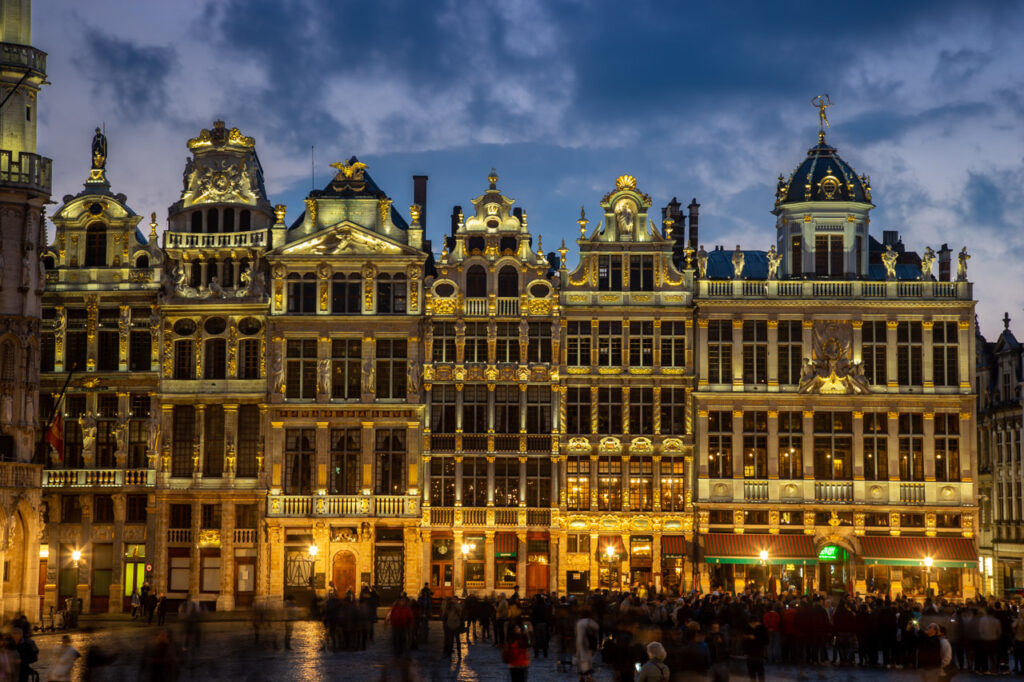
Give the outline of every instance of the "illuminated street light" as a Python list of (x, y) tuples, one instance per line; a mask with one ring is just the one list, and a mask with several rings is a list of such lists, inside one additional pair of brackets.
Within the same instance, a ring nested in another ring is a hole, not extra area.
[(769, 555), (767, 550), (762, 549), (759, 554), (760, 561), (762, 565), (766, 564)]
[(927, 556), (924, 560), (924, 564), (926, 568), (930, 569), (933, 565), (933, 559), (931, 556)]
[(77, 568), (80, 562), (82, 554), (80, 550), (74, 549), (71, 556), (76, 568)]
[(616, 551), (613, 545), (610, 544), (606, 546), (605, 552), (607, 557), (610, 561), (615, 557)]
[(314, 559), (318, 554), (318, 548), (315, 544), (309, 546), (308, 549), (309, 556)]

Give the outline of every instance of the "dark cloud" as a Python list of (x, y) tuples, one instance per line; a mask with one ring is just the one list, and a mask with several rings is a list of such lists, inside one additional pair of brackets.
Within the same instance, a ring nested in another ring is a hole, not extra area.
[(939, 87), (952, 88), (962, 88), (979, 75), (992, 60), (992, 56), (988, 53), (971, 49), (961, 49), (953, 51), (946, 50), (940, 51), (938, 63), (932, 77), (933, 82)]
[(964, 194), (967, 214), (981, 224), (991, 226), (1001, 226), (1004, 221), (1004, 206), (1005, 200), (1003, 191), (998, 183), (991, 177), (983, 173), (969, 172)]
[(122, 120), (132, 122), (162, 116), (168, 100), (167, 87), (168, 78), (177, 65), (177, 57), (174, 48), (137, 45), (94, 29), (89, 29), (85, 41), (86, 53), (80, 69), (82, 76), (92, 81), (97, 92), (110, 100), (114, 110)]

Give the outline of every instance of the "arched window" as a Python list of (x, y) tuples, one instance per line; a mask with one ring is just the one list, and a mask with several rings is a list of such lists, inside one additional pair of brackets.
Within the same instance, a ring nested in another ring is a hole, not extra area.
[(206, 277), (206, 284), (210, 284), (215, 276), (216, 277), (218, 273), (217, 262), (216, 260), (210, 260), (207, 262)]
[(202, 212), (198, 210), (191, 213), (191, 229), (192, 233), (201, 233), (203, 220), (202, 219)]
[(485, 269), (482, 265), (472, 265), (467, 272), (466, 281), (466, 296), (469, 298), (479, 298), (486, 297), (487, 293), (487, 277)]
[(144, 254), (139, 256), (136, 260), (135, 265), (136, 268), (140, 268), (142, 269), (149, 268), (149, 256)]
[(519, 280), (517, 271), (513, 266), (507, 265), (500, 270), (498, 274), (498, 297), (515, 297), (519, 296)]
[(239, 231), (247, 231), (251, 229), (251, 211), (245, 209), (240, 212), (240, 216)]
[(234, 209), (229, 207), (224, 209), (223, 232), (233, 232), (235, 228)]
[(48, 271), (55, 269), (55, 261), (53, 255), (47, 255), (42, 258), (44, 268)]
[(192, 263), (190, 278), (190, 286), (197, 289), (201, 285), (202, 277), (202, 261), (197, 258)]
[(234, 266), (231, 258), (226, 258), (222, 265), (222, 275), (220, 283), (224, 287), (235, 287), (234, 278)]
[(218, 209), (214, 208), (210, 208), (207, 212), (207, 226), (206, 233), (219, 233), (219, 216)]
[(15, 379), (16, 365), (15, 367), (16, 357), (16, 352), (14, 342), (7, 338), (0, 346), (0, 381), (5, 382), (13, 382)]
[(84, 267), (102, 267), (106, 266), (107, 253), (107, 243), (106, 226), (99, 222), (88, 225), (86, 232)]

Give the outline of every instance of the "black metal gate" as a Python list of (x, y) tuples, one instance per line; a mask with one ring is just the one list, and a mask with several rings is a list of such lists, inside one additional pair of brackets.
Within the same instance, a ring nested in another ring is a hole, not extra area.
[(375, 584), (382, 605), (390, 604), (399, 597), (404, 588), (404, 549), (400, 546), (382, 546), (378, 545), (375, 549)]

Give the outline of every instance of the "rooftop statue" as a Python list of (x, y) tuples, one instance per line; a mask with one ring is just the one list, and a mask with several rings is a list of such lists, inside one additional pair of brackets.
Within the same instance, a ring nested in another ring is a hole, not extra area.
[(895, 268), (899, 255), (897, 252), (892, 249), (891, 245), (887, 244), (885, 250), (881, 255), (881, 259), (886, 269), (886, 280), (895, 280), (896, 278)]

